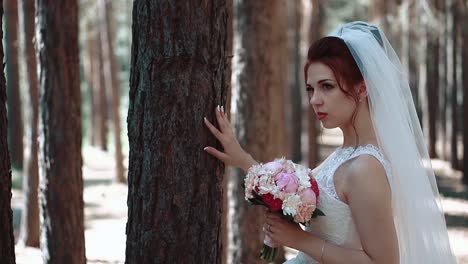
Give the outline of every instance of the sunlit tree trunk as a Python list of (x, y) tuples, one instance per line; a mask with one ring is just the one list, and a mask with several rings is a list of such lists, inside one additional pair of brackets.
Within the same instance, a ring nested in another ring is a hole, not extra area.
[(13, 167), (22, 168), (23, 164), (23, 123), (21, 101), (19, 82), (18, 53), (18, 4), (17, 0), (5, 0), (4, 4), (5, 12), (5, 62), (6, 66), (5, 68), (7, 91), (8, 127), (8, 136), (9, 148), (11, 156), (11, 162)]
[[(285, 26), (286, 16), (283, 12), (286, 7), (284, 1), (258, 1), (243, 0), (235, 2), (235, 39), (239, 40), (234, 47), (235, 61), (233, 68), (238, 71), (235, 77), (235, 91), (232, 95), (236, 97), (235, 103), (237, 111), (234, 120), (236, 134), (242, 146), (256, 159), (263, 162), (267, 162), (283, 154), (285, 150), (283, 140), (279, 134), (275, 135), (280, 130), (284, 130), (284, 102), (277, 103), (275, 97), (284, 95), (287, 82), (285, 77), (287, 64), (285, 57), (287, 50), (286, 30)], [(238, 169), (233, 176), (233, 202), (232, 233), (230, 263), (260, 263), (259, 252), (264, 236), (262, 228), (264, 222), (263, 209), (250, 205), (244, 199), (244, 190), (242, 186), (244, 174)], [(283, 111), (277, 115), (277, 110)]]
[[(229, 252), (229, 233), (231, 229), (230, 226), (231, 223), (229, 219), (231, 212), (229, 206), (230, 196), (232, 195), (232, 191), (230, 188), (231, 185), (233, 168), (229, 166), (226, 166), (222, 183), (223, 193), (223, 200), (222, 221), (221, 225), (222, 245), (222, 264), (228, 264)], [(228, 19), (227, 20), (227, 54), (228, 56), (226, 68), (226, 80), (227, 98), (226, 103), (225, 110), (228, 116), (229, 120), (231, 120), (231, 110), (232, 88), (232, 76), (233, 38), (233, 25), (234, 21), (233, 16), (233, 0), (227, 0), (226, 3)]]
[[(312, 15), (310, 28), (309, 35), (309, 41), (310, 45), (317, 40), (322, 37), (324, 33), (325, 15), (325, 2), (318, 0), (312, 0)], [(318, 152), (318, 146), (317, 139), (319, 132), (319, 126), (317, 118), (315, 113), (312, 107), (308, 107), (309, 113), (309, 126), (308, 130), (309, 142), (309, 151), (308, 158), (309, 162), (309, 167), (313, 168), (317, 165), (319, 157)]]
[(289, 22), (290, 26), (289, 31), (290, 33), (288, 37), (289, 41), (289, 49), (290, 61), (289, 65), (290, 87), (289, 86), (290, 94), (290, 100), (287, 108), (290, 109), (289, 122), (288, 128), (290, 129), (289, 137), (290, 153), (292, 161), (298, 163), (302, 161), (301, 143), (302, 123), (302, 99), (300, 90), (304, 87), (303, 82), (304, 79), (301, 62), (302, 62), (300, 50), (301, 38), (301, 29), (303, 17), (302, 12), (303, 6), (301, 1), (288, 1), (289, 17)]
[(114, 22), (111, 2), (107, 0), (99, 0), (98, 7), (100, 19), (99, 23), (100, 27), (102, 59), (103, 59), (103, 70), (106, 90), (111, 96), (111, 104), (112, 126), (114, 137), (114, 153), (116, 168), (116, 173), (115, 180), (122, 183), (126, 182), (124, 175), (123, 160), (121, 138), (121, 131), (119, 111), (120, 101), (120, 85), (118, 79), (118, 70), (114, 51), (112, 23)]
[(36, 35), (36, 45), (40, 90), (40, 115), (39, 124), (40, 150), (39, 155), (40, 165), (41, 247), (44, 263), (60, 263), (81, 264), (86, 263), (84, 233), (83, 190), (81, 144), (81, 126), (78, 37), (78, 5), (77, 0), (69, 0), (61, 2), (54, 0), (37, 0)]
[(27, 76), (27, 87), (29, 92), (29, 96), (25, 97), (27, 100), (25, 109), (26, 131), (24, 161), (23, 188), (25, 197), (23, 211), (21, 215), (21, 224), (20, 243), (33, 247), (39, 247), (40, 230), (39, 229), (39, 213), (38, 190), (39, 177), (38, 173), (38, 134), (39, 102), (36, 58), (33, 40), (35, 26), (34, 22), (35, 14), (35, 5), (34, 0), (21, 0), (20, 19), (21, 25), (23, 52), (25, 55), (25, 60)]

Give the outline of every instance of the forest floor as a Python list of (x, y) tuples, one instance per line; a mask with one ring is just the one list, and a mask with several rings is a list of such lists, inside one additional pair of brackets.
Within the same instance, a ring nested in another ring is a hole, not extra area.
[[(85, 213), (85, 233), (86, 255), (89, 264), (117, 264), (124, 263), (126, 238), (125, 230), (127, 215), (127, 185), (114, 182), (114, 169), (113, 156), (108, 153), (86, 146), (83, 150), (84, 164), (83, 168)], [(449, 231), (450, 240), (459, 264), (468, 264), (468, 188), (460, 183), (461, 173), (450, 169), (447, 163), (439, 160), (433, 160), (433, 166), (435, 170)], [(14, 171), (13, 180), (14, 187), (12, 199), (13, 219), (15, 230), (15, 238), (18, 238), (21, 209), (23, 205), (23, 194), (20, 188), (20, 173)], [(41, 253), (39, 249), (28, 247), (16, 246), (16, 264), (37, 264), (42, 263)], [(332, 131), (321, 136), (322, 145), (320, 156), (323, 157), (327, 155), (339, 144), (339, 135)], [(287, 250), (287, 260), (295, 255), (294, 250)]]

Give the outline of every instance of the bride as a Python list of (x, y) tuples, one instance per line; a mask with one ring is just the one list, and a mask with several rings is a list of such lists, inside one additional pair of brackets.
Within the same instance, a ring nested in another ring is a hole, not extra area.
[[(267, 212), (264, 230), (276, 243), (296, 249), (301, 252), (286, 264), (311, 263), (398, 263), (402, 264), (455, 263), (455, 259), (450, 247), (445, 221), (434, 176), (409, 88), (408, 81), (397, 56), (383, 33), (378, 27), (362, 22), (353, 22), (341, 26), (328, 36), (318, 40), (309, 49), (304, 70), (309, 103), (325, 128), (341, 128), (344, 137), (342, 146), (338, 148), (319, 166), (313, 170), (321, 191), (317, 206), (327, 215), (313, 219), (305, 229), (284, 220), (277, 215)], [(224, 153), (209, 146), (204, 150), (229, 165), (246, 170), (258, 163), (240, 147), (222, 107), (217, 107), (216, 115), (220, 131), (205, 119), (205, 124), (223, 145)]]

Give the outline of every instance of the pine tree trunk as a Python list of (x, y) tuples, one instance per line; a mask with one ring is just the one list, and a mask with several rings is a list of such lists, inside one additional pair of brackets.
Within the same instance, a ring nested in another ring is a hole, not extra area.
[[(312, 0), (312, 14), (309, 39), (309, 46), (323, 36), (324, 32), (325, 16), (325, 5), (324, 1), (316, 0)], [(316, 167), (318, 162), (319, 157), (318, 148), (317, 138), (319, 133), (319, 126), (318, 121), (315, 113), (312, 107), (310, 106), (308, 107), (309, 113), (309, 126), (308, 130), (309, 142), (309, 167), (312, 168)]]
[[(13, 230), (11, 202), (12, 175), (11, 174), (10, 160), (8, 148), (7, 136), (8, 126), (6, 108), (6, 84), (3, 65), (2, 63), (0, 66), (0, 142), (0, 237), (0, 258), (3, 264), (15, 264), (15, 245)], [(3, 4), (3, 0), (0, 0), (0, 40), (3, 40)], [(3, 45), (0, 45), (0, 61), (4, 60)]]
[(130, 147), (128, 209), (126, 263), (221, 263), (222, 255), (221, 220), (222, 202), (222, 176), (225, 168), (220, 161), (203, 151), (204, 146), (210, 145), (222, 150), (219, 143), (204, 126), (203, 120), (205, 116), (214, 123), (216, 105), (226, 105), (227, 25), (227, 11), (226, 2), (206, 1), (202, 5), (196, 0), (176, 1), (153, 1), (135, 0), (133, 9), (131, 71), (130, 78), (130, 103), (128, 117), (128, 131)]
[(462, 65), (463, 87), (463, 117), (465, 120), (463, 123), (463, 143), (464, 147), (463, 154), (463, 183), (468, 185), (468, 146), (468, 128), (468, 123), (466, 119), (468, 116), (468, 50), (466, 46), (468, 42), (468, 27), (465, 25), (468, 25), (468, 3), (465, 1), (463, 1), (463, 14), (462, 18), (463, 23), (462, 32), (463, 33), (462, 38), (462, 54)]
[(36, 34), (39, 81), (40, 85), (40, 128), (39, 135), (41, 144), (39, 155), (40, 165), (41, 245), (44, 263), (85, 263), (84, 219), (83, 212), (83, 190), (81, 144), (81, 126), (79, 70), (78, 29), (78, 4), (76, 0), (69, 0), (58, 3), (54, 0), (37, 0), (37, 27)]
[(451, 131), (450, 156), (451, 160), (450, 160), (452, 168), (458, 170), (460, 169), (460, 165), (458, 157), (458, 135), (459, 131), (458, 114), (459, 110), (457, 97), (458, 97), (459, 78), (460, 78), (458, 74), (459, 56), (461, 48), (460, 41), (461, 28), (460, 27), (460, 13), (459, 9), (458, 0), (454, 0), (452, 4), (452, 12), (453, 16), (452, 25), (452, 51), (453, 49), (452, 58), (452, 76), (453, 84), (451, 98), (451, 123), (452, 127)]
[(121, 138), (121, 131), (119, 111), (120, 101), (120, 84), (118, 80), (118, 70), (113, 45), (113, 31), (111, 27), (113, 23), (113, 15), (111, 2), (107, 0), (100, 0), (98, 5), (100, 20), (98, 24), (100, 25), (101, 43), (101, 50), (103, 58), (103, 70), (106, 89), (111, 96), (112, 127), (114, 135), (116, 174), (115, 180), (121, 183), (125, 183), (126, 181), (124, 174), (122, 149)]
[[(254, 157), (263, 162), (267, 162), (283, 154), (285, 150), (282, 139), (275, 142), (275, 130), (283, 130), (284, 126), (284, 117), (276, 116), (272, 109), (277, 108), (284, 112), (284, 102), (275, 106), (275, 96), (284, 96), (284, 89), (288, 85), (285, 77), (287, 62), (284, 57), (287, 52), (287, 45), (285, 23), (286, 18), (284, 1), (256, 1), (244, 0), (235, 2), (236, 23), (235, 30), (236, 38), (240, 39), (234, 47), (235, 61), (233, 68), (238, 69), (238, 75), (235, 76), (236, 90), (233, 94), (236, 98), (237, 113), (233, 121), (237, 136), (242, 146)], [(232, 220), (233, 236), (230, 242), (231, 250), (230, 263), (260, 263), (259, 254), (264, 236), (262, 229), (264, 221), (264, 209), (247, 203), (244, 198), (244, 190), (242, 186), (244, 175), (240, 170), (236, 170), (232, 184), (234, 211)], [(272, 127), (278, 121), (283, 122), (281, 126)]]
[(292, 25), (290, 29), (291, 33), (290, 42), (290, 74), (291, 78), (290, 87), (290, 123), (289, 127), (291, 128), (290, 139), (290, 146), (291, 158), (293, 162), (300, 163), (302, 160), (301, 142), (302, 126), (302, 107), (301, 88), (303, 88), (304, 79), (301, 62), (302, 62), (300, 49), (301, 39), (301, 30), (303, 17), (302, 12), (303, 7), (301, 1), (291, 1), (287, 3), (291, 5), (289, 18)]
[(92, 53), (92, 76), (93, 84), (91, 88), (92, 90), (92, 100), (91, 112), (93, 116), (92, 135), (93, 133), (92, 139), (93, 145), (103, 150), (107, 150), (107, 106), (105, 82), (103, 67), (104, 67), (102, 49), (102, 40), (98, 22), (93, 23), (91, 27), (93, 31), (91, 43), (92, 47), (90, 53)]
[[(427, 31), (427, 54), (426, 59), (427, 75), (427, 90), (426, 94), (428, 102), (428, 111), (426, 112), (428, 115), (428, 129), (426, 133), (428, 133), (429, 140), (428, 144), (429, 148), (429, 156), (432, 158), (437, 158), (438, 156), (436, 151), (437, 131), (437, 118), (439, 110), (439, 80), (440, 82), (439, 73), (439, 49), (440, 51), (439, 38), (438, 33), (433, 30), (429, 29)], [(434, 0), (436, 10), (440, 10), (439, 4), (439, 0)]]
[(5, 71), (6, 76), (8, 119), (8, 139), (11, 158), (12, 167), (22, 168), (23, 164), (23, 125), (21, 101), (19, 82), (18, 53), (18, 5), (17, 0), (5, 0), (4, 4), (5, 12), (5, 62), (6, 66)]
[[(223, 204), (221, 228), (222, 245), (222, 264), (228, 264), (229, 252), (229, 232), (231, 231), (230, 224), (230, 210), (229, 206), (230, 196), (233, 193), (230, 189), (232, 178), (233, 172), (233, 168), (230, 166), (226, 166), (222, 183), (223, 195)], [(228, 116), (228, 120), (232, 120), (231, 115), (232, 86), (232, 71), (233, 37), (233, 25), (234, 21), (233, 14), (233, 0), (227, 0), (226, 3), (228, 20), (227, 18), (227, 42), (226, 46), (228, 57), (226, 68), (226, 78), (225, 78), (227, 93), (226, 91), (227, 96), (225, 110)]]
[(35, 26), (34, 22), (35, 16), (35, 6), (33, 0), (21, 0), (20, 19), (21, 19), (23, 52), (25, 59), (29, 96), (26, 103), (29, 107), (25, 107), (25, 119), (28, 125), (26, 126), (27, 130), (25, 142), (23, 188), (25, 197), (25, 202), (21, 216), (21, 224), (20, 243), (32, 247), (39, 247), (40, 230), (39, 229), (39, 213), (38, 190), (39, 179), (38, 164), (38, 133), (39, 103), (36, 56), (33, 43)]
[(447, 117), (448, 113), (449, 105), (448, 98), (452, 88), (451, 80), (449, 75), (451, 61), (450, 50), (451, 46), (449, 42), (450, 32), (450, 15), (448, 11), (448, 0), (442, 0), (441, 12), (442, 14), (441, 19), (443, 26), (443, 31), (441, 35), (441, 58), (440, 56), (441, 64), (439, 69), (440, 73), (440, 83), (439, 96), (440, 100), (439, 117), (439, 127), (440, 135), (439, 139), (441, 148), (440, 149), (440, 154), (442, 159), (447, 161), (449, 160), (448, 151), (449, 146), (448, 129), (448, 123), (449, 121)]
[(86, 31), (85, 35), (86, 41), (85, 51), (83, 63), (85, 79), (87, 84), (89, 98), (89, 114), (89, 126), (87, 131), (91, 146), (96, 146), (96, 133), (94, 133), (96, 119), (95, 115), (94, 88), (94, 73), (95, 69), (94, 58), (96, 52), (95, 49), (95, 39), (93, 29), (93, 24), (89, 19), (86, 23)]

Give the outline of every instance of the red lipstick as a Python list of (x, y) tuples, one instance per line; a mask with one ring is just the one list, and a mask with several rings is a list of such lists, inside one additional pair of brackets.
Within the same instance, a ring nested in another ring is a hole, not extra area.
[(317, 113), (317, 117), (320, 121), (324, 119), (328, 116), (328, 114), (323, 112), (317, 112), (316, 115)]

